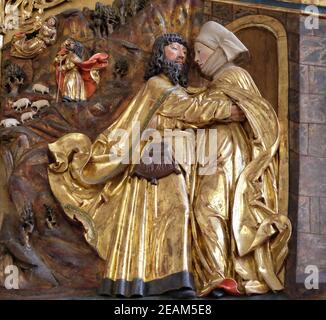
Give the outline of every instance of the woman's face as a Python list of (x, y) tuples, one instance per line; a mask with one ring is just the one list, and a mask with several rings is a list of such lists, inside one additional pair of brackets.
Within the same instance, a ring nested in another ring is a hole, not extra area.
[(214, 52), (215, 51), (199, 42), (195, 42), (194, 46), (195, 54), (195, 62), (199, 65), (200, 69), (202, 69), (208, 59)]

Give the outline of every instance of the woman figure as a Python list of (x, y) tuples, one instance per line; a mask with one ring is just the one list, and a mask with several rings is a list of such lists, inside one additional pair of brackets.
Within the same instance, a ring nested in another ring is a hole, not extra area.
[(11, 47), (11, 55), (20, 58), (31, 59), (35, 57), (45, 50), (48, 46), (52, 45), (56, 42), (57, 36), (57, 20), (54, 16), (50, 16), (41, 27), (35, 38), (27, 39), (26, 33), (22, 32), (18, 33), (13, 36)]
[[(279, 123), (272, 106), (263, 98), (248, 72), (236, 64), (249, 58), (248, 50), (234, 34), (216, 22), (211, 21), (204, 24), (195, 42), (195, 59), (203, 74), (212, 81), (201, 99), (207, 100), (214, 99), (218, 94), (223, 99), (228, 98), (239, 108), (233, 110), (231, 117), (210, 127), (217, 130), (215, 173), (209, 165), (200, 167), (203, 173), (198, 175), (196, 187), (192, 221), (194, 262), (196, 283), (199, 295), (203, 296), (212, 292), (217, 296), (223, 295), (225, 291), (232, 294), (247, 293), (264, 293), (270, 290), (276, 291), (284, 288), (284, 261), (288, 251), (287, 245), (291, 232), (291, 224), (286, 216), (278, 211), (278, 191), (277, 166), (275, 158), (279, 144)], [(201, 147), (207, 149), (209, 145), (204, 143)]]

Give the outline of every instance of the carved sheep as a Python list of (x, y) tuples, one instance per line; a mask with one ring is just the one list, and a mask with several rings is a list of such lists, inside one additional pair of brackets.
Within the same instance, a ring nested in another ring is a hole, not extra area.
[(31, 120), (35, 118), (34, 116), (35, 116), (37, 112), (36, 112), (32, 110), (32, 111), (24, 113), (21, 116), (21, 122), (24, 123), (28, 120)]
[(43, 108), (45, 107), (49, 107), (50, 105), (49, 101), (44, 99), (45, 100), (40, 100), (33, 102), (31, 106), (33, 111), (38, 112)]
[(49, 88), (47, 86), (40, 84), (34, 84), (32, 88), (32, 91), (35, 93), (39, 92), (37, 93), (48, 94), (49, 92)]
[(27, 98), (22, 98), (18, 100), (13, 103), (12, 108), (17, 112), (21, 112), (30, 105), (31, 105), (31, 103), (29, 99)]
[(0, 126), (1, 126), (6, 128), (20, 125), (20, 122), (14, 118), (7, 118), (9, 119), (5, 119), (0, 122)]

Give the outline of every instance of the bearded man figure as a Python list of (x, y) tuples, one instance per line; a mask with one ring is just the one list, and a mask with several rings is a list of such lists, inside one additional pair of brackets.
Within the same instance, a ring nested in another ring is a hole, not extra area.
[[(185, 41), (178, 34), (167, 34), (158, 38), (154, 45), (152, 57), (145, 77), (148, 81), (134, 98), (119, 119), (99, 135), (93, 145), (87, 136), (78, 133), (68, 134), (48, 146), (56, 161), (49, 167), (49, 180), (53, 193), (60, 202), (66, 214), (71, 218), (76, 218), (83, 223), (86, 231), (85, 238), (106, 262), (105, 274), (98, 293), (115, 296), (144, 296), (161, 294), (168, 291), (181, 292), (181, 296), (194, 296), (194, 286), (190, 269), (189, 208), (189, 203), (186, 188), (186, 179), (184, 175), (173, 173), (161, 179), (156, 186), (145, 179), (140, 179), (131, 174), (138, 167), (121, 160), (109, 160), (109, 154), (121, 152), (126, 149), (129, 155), (129, 147), (134, 146), (139, 142), (131, 133), (137, 131), (137, 125), (142, 134), (147, 127), (153, 127), (153, 116), (171, 93), (187, 83), (187, 70), (184, 66), (187, 52)], [(121, 129), (126, 133), (117, 143), (108, 137)], [(146, 144), (141, 142), (139, 148), (144, 149)]]

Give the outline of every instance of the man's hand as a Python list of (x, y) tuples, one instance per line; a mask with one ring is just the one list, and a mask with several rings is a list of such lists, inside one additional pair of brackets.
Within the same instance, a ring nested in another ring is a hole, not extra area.
[(245, 120), (246, 118), (244, 113), (243, 112), (237, 105), (233, 104), (231, 108), (231, 115), (227, 120), (231, 122), (233, 121), (236, 122), (240, 122)]

